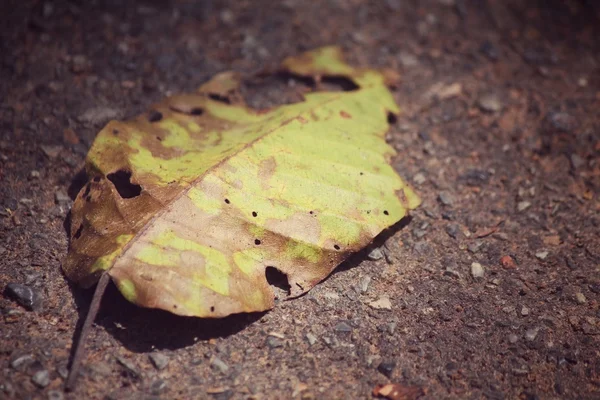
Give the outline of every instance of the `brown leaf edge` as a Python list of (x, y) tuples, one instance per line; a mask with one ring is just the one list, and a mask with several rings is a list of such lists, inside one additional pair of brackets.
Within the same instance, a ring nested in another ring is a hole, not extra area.
[(386, 398), (390, 400), (415, 400), (426, 394), (422, 387), (416, 386), (405, 386), (400, 384), (394, 383), (396, 384), (377, 385), (373, 390), (373, 396), (378, 397), (382, 397)]

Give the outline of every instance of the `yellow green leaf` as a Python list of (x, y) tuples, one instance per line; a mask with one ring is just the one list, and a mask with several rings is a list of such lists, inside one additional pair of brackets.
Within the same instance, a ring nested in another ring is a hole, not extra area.
[(98, 135), (87, 156), (86, 168), (89, 179), (73, 205), (70, 251), (62, 267), (69, 278), (84, 286), (92, 286), (106, 270), (126, 298), (141, 306), (165, 309), (177, 314), (204, 317), (220, 317), (235, 313), (267, 310), (274, 305), (273, 294), (264, 274), (267, 267), (274, 267), (288, 276), (291, 297), (304, 293), (326, 277), (345, 257), (369, 244), (375, 236), (404, 217), (420, 200), (388, 163), (396, 153), (385, 141), (389, 115), (400, 112), (379, 71), (353, 68), (343, 60), (340, 49), (329, 47), (286, 59), (281, 68), (289, 73), (318, 79), (332, 77), (351, 80), (357, 88), (351, 91), (313, 92), (306, 95), (304, 101), (267, 110), (248, 109), (239, 95), (240, 77), (233, 73), (221, 73), (200, 87), (196, 93), (170, 97), (131, 121), (111, 121)]

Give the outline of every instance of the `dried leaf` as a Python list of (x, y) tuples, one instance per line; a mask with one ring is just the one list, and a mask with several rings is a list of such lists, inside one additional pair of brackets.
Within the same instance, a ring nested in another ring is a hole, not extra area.
[(374, 388), (373, 393), (374, 396), (384, 397), (390, 400), (415, 400), (424, 395), (423, 388), (416, 386), (406, 386), (399, 384), (388, 384), (386, 385), (378, 385)]
[(203, 317), (221, 317), (234, 313), (266, 310), (274, 306), (273, 293), (265, 277), (265, 267), (273, 266), (288, 276), (291, 297), (303, 294), (328, 275), (345, 257), (369, 244), (375, 236), (401, 219), (421, 201), (388, 164), (395, 151), (383, 140), (388, 127), (388, 114), (400, 112), (379, 71), (353, 68), (344, 62), (338, 48), (328, 47), (284, 60), (283, 69), (288, 73), (309, 77), (333, 77), (351, 80), (358, 88), (352, 91), (308, 93), (303, 102), (260, 111), (247, 108), (238, 94), (240, 77), (233, 73), (220, 73), (194, 93), (170, 97), (134, 119), (126, 122), (111, 121), (98, 135), (86, 159), (86, 171), (90, 179), (78, 195), (73, 206), (70, 251), (62, 267), (69, 278), (86, 287), (93, 285), (106, 270), (126, 299), (141, 306), (164, 309), (176, 314)]

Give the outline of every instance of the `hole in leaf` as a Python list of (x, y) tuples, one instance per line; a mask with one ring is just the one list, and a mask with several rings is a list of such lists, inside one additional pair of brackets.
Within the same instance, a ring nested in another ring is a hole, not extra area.
[(148, 116), (148, 121), (151, 122), (157, 122), (161, 120), (162, 120), (163, 116), (162, 113), (159, 112), (155, 110), (151, 110)]
[(123, 170), (118, 171), (107, 175), (107, 177), (113, 184), (122, 198), (132, 198), (140, 195), (142, 189), (140, 185), (133, 184), (130, 180), (131, 176), (131, 172)]
[(255, 239), (254, 241), (255, 245), (260, 245), (261, 243), (262, 242), (258, 239)]
[(388, 124), (395, 124), (397, 121), (397, 116), (394, 114), (390, 112), (388, 112), (387, 115), (387, 120)]
[(215, 307), (213, 306), (211, 306), (210, 309), (211, 312), (214, 312), (215, 311)]
[(323, 77), (321, 81), (324, 87), (328, 90), (333, 90), (337, 89), (343, 91), (353, 91), (359, 89), (359, 86), (351, 80), (347, 78), (343, 77), (338, 77), (332, 76), (330, 77)]
[(269, 284), (275, 289), (277, 295), (281, 293), (281, 298), (289, 294), (291, 287), (288, 280), (287, 275), (280, 271), (276, 267), (268, 266), (265, 270), (265, 276)]
[(362, 172), (360, 172), (361, 177), (363, 175), (365, 174)]
[(257, 217), (257, 212), (253, 211), (252, 214), (253, 217)]
[(117, 129), (113, 129), (112, 133), (115, 135), (118, 135), (119, 134), (119, 130)]
[(308, 212), (312, 215), (315, 213), (312, 211)]
[(160, 136), (156, 136), (156, 138), (158, 141), (162, 141), (162, 138)]
[(386, 210), (385, 210), (382, 212), (386, 215), (389, 215), (389, 212)]
[(230, 200), (226, 198), (225, 200), (224, 200), (226, 204), (230, 204)]
[(80, 225), (75, 233), (73, 237), (75, 238), (73, 239), (76, 239), (80, 238), (82, 233), (83, 227), (83, 225)]
[(210, 93), (209, 96), (210, 99), (226, 104), (230, 104), (231, 102), (229, 98), (225, 96), (220, 95), (215, 93)]
[(334, 249), (339, 250), (340, 250), (340, 246), (336, 244), (335, 246), (334, 244)]

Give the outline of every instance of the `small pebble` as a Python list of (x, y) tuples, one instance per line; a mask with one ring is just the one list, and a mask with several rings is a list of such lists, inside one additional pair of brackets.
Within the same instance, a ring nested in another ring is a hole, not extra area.
[(55, 200), (56, 204), (60, 205), (63, 204), (68, 204), (71, 200), (67, 193), (65, 191), (61, 190), (55, 192)]
[(352, 327), (346, 322), (344, 321), (342, 321), (335, 325), (334, 330), (338, 332), (342, 332), (345, 333), (350, 332), (352, 331)]
[(517, 210), (520, 212), (524, 211), (530, 207), (531, 205), (531, 203), (527, 201), (522, 201), (517, 204)]
[(450, 223), (452, 224), (447, 225), (445, 229), (446, 233), (451, 237), (454, 239), (456, 239), (461, 235), (461, 231), (459, 225), (455, 223)]
[(396, 366), (396, 363), (391, 361), (383, 361), (378, 365), (377, 369), (379, 372), (389, 378), (391, 378), (391, 377)]
[(11, 367), (19, 371), (22, 371), (35, 361), (34, 357), (30, 354), (25, 354), (14, 359), (10, 364)]
[(267, 346), (272, 349), (275, 348), (283, 347), (284, 346), (284, 342), (280, 339), (276, 337), (270, 336), (266, 339)]
[(582, 167), (586, 164), (586, 160), (578, 155), (574, 153), (570, 155), (570, 162), (573, 169), (578, 169)]
[(64, 398), (64, 396), (62, 392), (58, 390), (49, 390), (47, 396), (48, 400), (63, 400)]
[(225, 362), (220, 359), (216, 357), (213, 357), (213, 358), (210, 363), (210, 364), (212, 368), (217, 370), (224, 374), (228, 373), (229, 367)]
[(528, 316), (530, 312), (530, 309), (524, 306), (523, 306), (521, 310), (521, 315), (524, 316)]
[(480, 109), (486, 112), (490, 112), (491, 113), (500, 111), (503, 107), (503, 105), (499, 98), (496, 94), (490, 93), (492, 94), (486, 94), (480, 97), (478, 101), (478, 105)]
[(578, 304), (585, 304), (587, 300), (585, 295), (583, 293), (579, 292), (578, 291), (575, 295), (575, 299)]
[(518, 336), (515, 334), (509, 334), (508, 339), (509, 343), (513, 344), (517, 342), (518, 340)]
[(525, 336), (526, 340), (530, 341), (531, 342), (535, 340), (538, 334), (539, 330), (539, 328), (535, 327), (537, 328), (532, 328), (526, 331)]
[(369, 306), (375, 309), (384, 310), (391, 310), (392, 306), (390, 299), (386, 296), (383, 296), (377, 300), (368, 303)]
[(477, 253), (479, 251), (483, 244), (483, 241), (479, 240), (476, 240), (468, 244), (467, 248), (469, 252), (473, 253)]
[(40, 370), (33, 375), (31, 379), (35, 385), (41, 388), (44, 388), (49, 385), (50, 381), (50, 376), (48, 371), (46, 370)]
[(542, 260), (546, 259), (549, 253), (548, 251), (540, 251), (535, 254), (536, 258), (540, 259), (538, 260)]
[(42, 307), (42, 297), (39, 291), (26, 285), (15, 283), (9, 283), (6, 287), (4, 291), (5, 296), (14, 300), (19, 304), (27, 309), (31, 311), (39, 311)]
[(413, 182), (418, 185), (420, 185), (426, 182), (426, 178), (424, 174), (422, 173), (417, 173), (413, 178)]
[(441, 192), (438, 196), (438, 201), (439, 199), (440, 203), (446, 206), (452, 206), (454, 203), (454, 199), (449, 193), (445, 192)]
[(309, 332), (305, 336), (310, 346), (314, 345), (318, 340), (318, 338), (313, 334)]
[(384, 256), (382, 249), (381, 251), (381, 248), (375, 248), (368, 254), (367, 258), (373, 261), (376, 261), (381, 259), (385, 257)]
[(136, 378), (142, 377), (140, 373), (133, 362), (123, 357), (117, 356), (116, 358), (118, 363), (124, 367), (133, 377), (138, 377)]
[(471, 264), (471, 274), (473, 277), (474, 278), (482, 278), (484, 275), (484, 270), (483, 266), (479, 263), (474, 262), (474, 263)]
[(359, 289), (361, 293), (363, 293), (367, 292), (368, 289), (371, 281), (371, 277), (369, 275), (365, 275), (360, 278), (359, 285)]
[(167, 366), (169, 362), (169, 358), (165, 355), (161, 353), (151, 353), (150, 352), (149, 357), (152, 363), (157, 370), (162, 370)]

